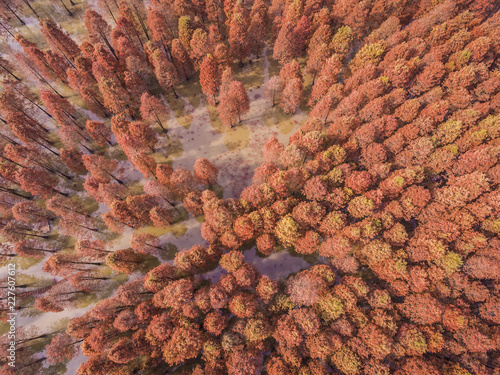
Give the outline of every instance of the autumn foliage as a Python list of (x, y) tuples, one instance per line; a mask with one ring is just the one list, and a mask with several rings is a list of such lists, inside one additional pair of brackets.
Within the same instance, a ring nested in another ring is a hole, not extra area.
[[(0, 257), (3, 262), (38, 262), (47, 280), (24, 274), (18, 284), (17, 311), (31, 317), (38, 311), (55, 313), (89, 306), (85, 312), (54, 332), (44, 333), (20, 326), (16, 342), (19, 357), (15, 373), (3, 358), (0, 372), (9, 374), (51, 373), (80, 353), (87, 357), (76, 374), (182, 374), (279, 375), (333, 374), (356, 375), (395, 374), (498, 375), (500, 366), (500, 43), (500, 9), (490, 0), (401, 1), (221, 1), (99, 0), (80, 13), (86, 35), (71, 35), (54, 19), (39, 16), (38, 1), (0, 1), (0, 34), (7, 39), (0, 60)], [(278, 126), (280, 133), (251, 145), (262, 150), (250, 184), (233, 196), (219, 185), (231, 175), (217, 159), (185, 150), (181, 164), (176, 161), (182, 141), (176, 135), (195, 110), (207, 114), (189, 131), (203, 141), (204, 130), (230, 134), (269, 124), (253, 116), (273, 116), (300, 127), (291, 134)], [(295, 258), (310, 266), (294, 273), (279, 263), (280, 278), (260, 265)], [(40, 18), (40, 39), (22, 27), (32, 14)], [(2, 289), (0, 317), (4, 323), (8, 318), (7, 288)], [(187, 238), (204, 240), (181, 249), (164, 239), (174, 237), (177, 245)], [(54, 1), (71, 18), (78, 4)], [(198, 92), (189, 99), (183, 96), (194, 86)], [(252, 74), (259, 74), (260, 84), (252, 85)], [(4, 334), (1, 346), (11, 345)]]

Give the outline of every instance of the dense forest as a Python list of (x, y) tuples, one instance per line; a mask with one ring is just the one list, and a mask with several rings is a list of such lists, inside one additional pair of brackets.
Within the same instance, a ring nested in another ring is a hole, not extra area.
[[(492, 0), (137, 0), (0, 0), (0, 334), (0, 372), (5, 375), (62, 374), (92, 375), (163, 374), (221, 375), (390, 375), (500, 375), (500, 3)], [(16, 264), (16, 364), (12, 367), (6, 357), (9, 344), (8, 264)], [(248, 140), (234, 140), (242, 134), (263, 138), (257, 149), (258, 157), (250, 157)], [(257, 266), (277, 258), (281, 277)], [(194, 245), (183, 236), (189, 222), (201, 239)], [(241, 158), (225, 165), (218, 147)], [(286, 268), (296, 258), (307, 267)], [(287, 135), (283, 123), (298, 125)], [(178, 245), (165, 240), (167, 232)]]

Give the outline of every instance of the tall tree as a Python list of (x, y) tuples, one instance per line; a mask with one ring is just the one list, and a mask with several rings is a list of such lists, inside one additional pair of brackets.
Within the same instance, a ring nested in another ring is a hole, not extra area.
[(69, 35), (68, 33), (63, 30), (60, 26), (53, 21), (49, 19), (40, 20), (41, 30), (42, 34), (54, 52), (57, 52), (64, 56), (69, 63), (74, 67), (73, 63), (76, 58), (81, 55), (81, 51), (78, 46)]
[(219, 91), (220, 84), (219, 73), (217, 68), (217, 64), (214, 58), (211, 54), (207, 54), (204, 58), (201, 64), (200, 69), (200, 82), (203, 93), (206, 95), (208, 102), (212, 105), (216, 105), (216, 97)]
[(14, 68), (10, 62), (1, 56), (0, 57), (0, 77), (4, 77), (13, 78), (17, 81), (18, 81), (22, 80), (15, 73), (15, 72)]
[(155, 70), (155, 74), (161, 86), (166, 90), (172, 89), (175, 97), (178, 98), (178, 94), (175, 90), (175, 86), (177, 85), (179, 81), (178, 74), (174, 66), (168, 59), (166, 55), (159, 49), (153, 48), (149, 56), (153, 64)]
[(111, 133), (110, 129), (106, 126), (104, 122), (97, 121), (87, 120), (85, 128), (87, 132), (90, 136), (98, 145), (103, 146), (107, 143), (111, 146), (112, 145), (111, 140)]
[(313, 34), (309, 43), (308, 49), (307, 53), (309, 57), (308, 59), (306, 68), (307, 72), (313, 75), (313, 82), (316, 75), (321, 69), (326, 59), (332, 54), (331, 47), (332, 34), (330, 26), (325, 24), (320, 26)]
[(91, 174), (96, 179), (105, 183), (109, 182), (111, 178), (112, 179), (120, 184), (123, 184), (123, 182), (115, 176), (115, 171), (117, 167), (117, 161), (113, 159), (108, 159), (102, 156), (96, 155), (83, 155), (82, 158), (84, 164), (86, 168)]
[(210, 161), (204, 158), (197, 158), (194, 164), (194, 176), (201, 182), (207, 184), (211, 187), (216, 183), (217, 178), (219, 171), (217, 167), (213, 165)]
[(62, 195), (67, 196), (68, 194), (62, 192), (56, 188), (58, 181), (56, 177), (52, 175), (48, 172), (43, 170), (30, 167), (19, 169), (16, 175), (17, 179), (24, 190), (29, 192), (34, 195), (49, 195), (52, 193), (58, 193)]
[(241, 117), (250, 111), (250, 101), (247, 93), (242, 83), (238, 81), (232, 81), (229, 85), (227, 93), (221, 94), (220, 101), (218, 108), (220, 117), (223, 123), (231, 128), (237, 122), (241, 122)]
[(243, 60), (250, 55), (250, 47), (248, 34), (249, 24), (249, 16), (241, 1), (235, 5), (229, 27), (229, 32), (228, 39), (230, 47), (230, 54), (234, 59), (238, 59), (241, 67), (243, 64)]
[(152, 41), (159, 45), (163, 47), (165, 53), (170, 53), (170, 45), (175, 35), (166, 18), (161, 12), (153, 8), (149, 8), (147, 16), (147, 22), (152, 35)]
[(92, 43), (102, 43), (106, 45), (111, 53), (117, 58), (115, 51), (110, 42), (110, 36), (111, 28), (107, 22), (102, 18), (100, 14), (93, 10), (89, 8), (85, 12), (85, 25), (88, 32), (89, 37)]
[(286, 23), (286, 24), (282, 26), (280, 30), (273, 49), (273, 58), (279, 61), (281, 65), (285, 65), (287, 63), (292, 59), (296, 57), (296, 46), (293, 33), (294, 25), (290, 23)]
[(194, 31), (190, 41), (190, 48), (191, 52), (190, 53), (194, 66), (195, 70), (199, 70), (202, 60), (207, 53), (212, 52), (213, 48), (211, 44), (206, 31), (200, 28), (199, 28)]
[(294, 114), (299, 106), (302, 100), (303, 96), (303, 85), (297, 77), (287, 81), (282, 93), (281, 97), (281, 101), (280, 105), (284, 112), (288, 114)]
[(171, 51), (172, 61), (176, 68), (179, 75), (182, 79), (188, 80), (193, 71), (192, 61), (184, 46), (178, 38), (172, 39)]
[(169, 110), (162, 101), (154, 96), (147, 93), (143, 93), (141, 97), (141, 102), (140, 111), (142, 118), (148, 121), (156, 122), (162, 129), (165, 134), (168, 130), (165, 128), (163, 123), (161, 119), (165, 122), (165, 117), (169, 117)]
[(265, 94), (267, 98), (267, 99), (271, 101), (273, 108), (276, 104), (277, 100), (277, 98), (280, 94), (283, 88), (283, 86), (279, 77), (275, 75), (271, 77), (265, 85)]

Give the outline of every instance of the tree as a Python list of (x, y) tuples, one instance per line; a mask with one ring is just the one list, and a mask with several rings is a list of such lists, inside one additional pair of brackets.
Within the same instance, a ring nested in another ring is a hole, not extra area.
[(309, 20), (307, 16), (303, 15), (300, 19), (296, 26), (295, 26), (293, 31), (293, 35), (296, 40), (297, 45), (296, 46), (296, 50), (297, 56), (301, 56), (305, 53), (309, 36), (311, 26)]
[(328, 58), (325, 62), (315, 83), (312, 89), (311, 93), (309, 97), (308, 105), (312, 107), (317, 103), (318, 103), (337, 81), (338, 74), (340, 74), (342, 67), (341, 62), (338, 55), (335, 54)]
[(78, 348), (74, 345), (84, 340), (73, 341), (75, 340), (70, 336), (65, 333), (60, 333), (53, 337), (50, 343), (46, 348), (47, 356), (49, 362), (53, 363), (57, 363), (66, 362), (70, 360), (77, 355)]
[(114, 49), (109, 41), (109, 37), (111, 30), (110, 26), (106, 22), (99, 13), (89, 8), (85, 12), (85, 26), (88, 32), (89, 37), (92, 43), (101, 43), (105, 44), (116, 59), (118, 59)]
[(326, 59), (331, 55), (332, 51), (330, 46), (330, 42), (332, 39), (331, 29), (329, 25), (321, 25), (313, 34), (309, 43), (308, 49), (307, 53), (309, 57), (307, 62), (306, 71), (313, 75), (313, 83), (316, 75), (321, 69)]
[[(130, 41), (133, 34), (142, 48), (143, 45), (142, 37), (139, 32), (139, 28), (143, 25), (140, 15), (137, 11), (137, 7), (134, 7), (136, 11), (135, 15), (130, 5), (125, 2), (120, 2), (118, 10), (119, 10), (119, 16), (116, 21), (117, 25), (115, 30), (119, 30), (124, 32), (127, 36)], [(149, 37), (147, 31), (145, 27), (143, 27), (144, 37), (149, 40)], [(136, 22), (136, 17), (137, 15), (140, 22)]]
[(207, 184), (211, 187), (216, 183), (218, 174), (219, 172), (218, 168), (213, 165), (210, 161), (204, 158), (197, 158), (194, 164), (194, 174), (195, 178), (199, 180), (202, 183)]
[(148, 254), (158, 256), (163, 249), (160, 245), (160, 241), (158, 237), (147, 233), (134, 233), (131, 238), (130, 242), (130, 246), (135, 250), (140, 253), (144, 254)]
[(15, 219), (23, 222), (28, 224), (41, 223), (50, 223), (56, 217), (44, 208), (37, 202), (29, 201), (24, 201), (16, 203), (12, 207), (12, 213)]
[(141, 104), (140, 108), (141, 116), (146, 120), (153, 121), (159, 124), (165, 134), (168, 130), (164, 127), (162, 122), (160, 118), (163, 117), (168, 116), (169, 112), (166, 106), (157, 98), (147, 93), (143, 93), (141, 97)]
[(124, 183), (113, 174), (117, 166), (117, 161), (113, 160), (97, 155), (83, 155), (82, 159), (86, 169), (91, 173), (91, 175), (99, 181), (105, 183), (109, 182), (110, 178), (114, 180), (120, 184)]
[(220, 116), (223, 123), (231, 128), (236, 121), (241, 122), (241, 116), (249, 112), (250, 108), (250, 100), (242, 83), (238, 81), (232, 81), (229, 85), (228, 92), (220, 97), (220, 102), (218, 107)]
[(302, 86), (303, 86), (299, 79), (295, 78), (295, 79), (288, 80), (281, 96), (281, 102), (280, 104), (285, 113), (290, 114), (295, 113), (302, 100), (303, 96)]
[(164, 350), (163, 355), (164, 360), (171, 366), (183, 362), (184, 360), (197, 357), (202, 347), (201, 332), (192, 328), (182, 328), (175, 328), (170, 339), (167, 343)]
[(83, 130), (84, 126), (79, 123), (78, 119), (79, 115), (75, 108), (72, 106), (68, 100), (46, 90), (41, 90), (40, 95), (41, 99), (47, 107), (49, 111), (61, 126), (76, 127), (75, 131)]
[(281, 81), (279, 77), (280, 76), (272, 76), (265, 85), (265, 94), (267, 98), (267, 99), (271, 101), (273, 108), (276, 104), (276, 100), (283, 88)]
[(181, 42), (178, 38), (172, 40), (171, 55), (172, 53), (172, 60), (177, 70), (179, 77), (183, 77), (183, 80), (188, 80), (192, 73), (192, 62), (185, 48)]
[(230, 47), (230, 53), (233, 58), (238, 59), (241, 66), (243, 65), (243, 60), (250, 55), (250, 46), (248, 38), (249, 21), (248, 14), (241, 4), (242, 3), (237, 3), (233, 10), (233, 12), (229, 27), (229, 32), (228, 39)]
[(14, 54), (16, 62), (21, 65), (20, 66), (27, 76), (32, 79), (41, 84), (45, 85), (57, 94), (61, 95), (51, 83), (51, 79), (45, 77), (43, 72), (39, 70), (36, 64), (25, 54), (19, 53)]
[(151, 31), (152, 37), (153, 42), (162, 46), (165, 53), (169, 53), (169, 45), (172, 41), (174, 33), (169, 24), (165, 16), (161, 12), (154, 8), (149, 8), (147, 15), (147, 23)]
[(194, 31), (191, 18), (188, 16), (184, 16), (184, 15), (179, 17), (178, 22), (178, 34), (180, 42), (181, 42), (186, 50), (189, 50), (190, 46), (190, 42), (192, 35)]
[(279, 61), (282, 66), (289, 62), (291, 60), (296, 57), (297, 52), (296, 50), (296, 46), (294, 42), (294, 25), (291, 23), (287, 23), (282, 26), (280, 30), (274, 46), (273, 53), (273, 58)]
[(17, 42), (22, 46), (25, 53), (38, 69), (45, 80), (55, 80), (59, 78), (61, 81), (66, 82), (66, 77), (65, 70), (69, 67), (67, 62), (59, 55), (49, 50), (43, 51), (38, 48), (35, 43), (28, 41), (25, 37), (18, 33), (15, 37)]
[(99, 91), (97, 82), (92, 73), (92, 68), (90, 60), (83, 56), (78, 56), (74, 61), (75, 68), (71, 68), (67, 70), (68, 82), (72, 89), (79, 93), (82, 98), (89, 107), (89, 108), (97, 113), (101, 113), (105, 116), (109, 116), (104, 106), (102, 95)]
[(267, 27), (266, 18), (264, 14), (257, 12), (251, 17), (248, 33), (249, 42), (248, 41), (251, 52), (258, 58), (264, 46), (267, 33)]
[(216, 105), (216, 95), (218, 94), (220, 85), (221, 83), (219, 78), (219, 74), (216, 62), (214, 58), (211, 54), (207, 54), (204, 58), (200, 66), (200, 82), (203, 93), (206, 95), (208, 102), (212, 105)]
[(93, 68), (94, 74), (96, 77), (98, 83), (98, 87), (103, 97), (103, 103), (106, 109), (115, 115), (125, 113), (123, 114), (132, 115), (131, 106), (132, 102), (128, 92), (122, 83), (115, 74), (98, 64), (94, 63)]
[(294, 60), (287, 63), (282, 67), (280, 71), (280, 75), (281, 83), (285, 86), (289, 81), (293, 79), (298, 79), (302, 85), (303, 83), (303, 78), (300, 66), (297, 60)]
[[(329, 116), (334, 107), (340, 102), (343, 97), (342, 85), (335, 85), (331, 86), (327, 92), (323, 94), (323, 98), (319, 101), (316, 104), (311, 112), (311, 116), (322, 119), (324, 124), (326, 124)], [(318, 81), (316, 84), (320, 83)]]
[(146, 123), (138, 121), (129, 123), (129, 134), (137, 144), (140, 148), (144, 148), (150, 150), (150, 152), (154, 152), (158, 139), (155, 131)]
[(191, 57), (196, 71), (200, 69), (200, 65), (203, 59), (206, 55), (208, 53), (212, 50), (212, 45), (211, 47), (210, 42), (208, 39), (208, 35), (203, 29), (199, 28), (194, 31), (190, 41)]
[(72, 148), (65, 149), (61, 149), (60, 152), (61, 159), (66, 165), (69, 169), (77, 173), (85, 173), (86, 169), (83, 163), (82, 158), (82, 153), (79, 151)]
[(155, 74), (160, 84), (165, 90), (172, 89), (173, 93), (177, 99), (178, 95), (175, 91), (175, 87), (178, 83), (178, 74), (175, 68), (171, 62), (167, 58), (165, 54), (158, 49), (153, 49), (150, 55), (150, 59), (151, 59), (155, 70)]
[(54, 52), (58, 52), (65, 57), (65, 58), (72, 67), (74, 67), (73, 61), (79, 56), (80, 56), (81, 52), (78, 46), (71, 38), (67, 32), (66, 32), (58, 25), (53, 21), (49, 19), (40, 20), (41, 30), (42, 34), (49, 44)]
[(67, 194), (56, 189), (59, 180), (48, 172), (41, 169), (34, 168), (28, 167), (22, 169), (17, 172), (16, 177), (22, 189), (29, 192), (34, 195), (48, 195), (55, 192), (64, 196), (67, 196)]
[(106, 258), (106, 264), (114, 270), (118, 272), (122, 272), (129, 275), (137, 270), (145, 259), (145, 256), (135, 252), (131, 249), (125, 249), (121, 250), (117, 250), (110, 254)]
[(85, 127), (86, 131), (90, 136), (98, 145), (103, 146), (107, 144), (112, 145), (111, 140), (111, 133), (110, 129), (106, 126), (104, 122), (97, 121), (87, 120)]

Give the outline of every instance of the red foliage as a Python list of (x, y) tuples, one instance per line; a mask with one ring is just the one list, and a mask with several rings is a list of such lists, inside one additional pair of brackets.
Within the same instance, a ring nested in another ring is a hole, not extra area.
[(216, 104), (216, 95), (218, 94), (220, 85), (220, 74), (217, 67), (217, 62), (211, 54), (207, 54), (203, 59), (200, 68), (200, 82), (203, 92), (207, 97), (209, 104), (214, 105)]
[(220, 101), (218, 108), (220, 117), (223, 124), (230, 127), (241, 122), (241, 117), (250, 111), (250, 101), (246, 91), (242, 83), (234, 80), (229, 83), (227, 91), (226, 93), (221, 90)]

